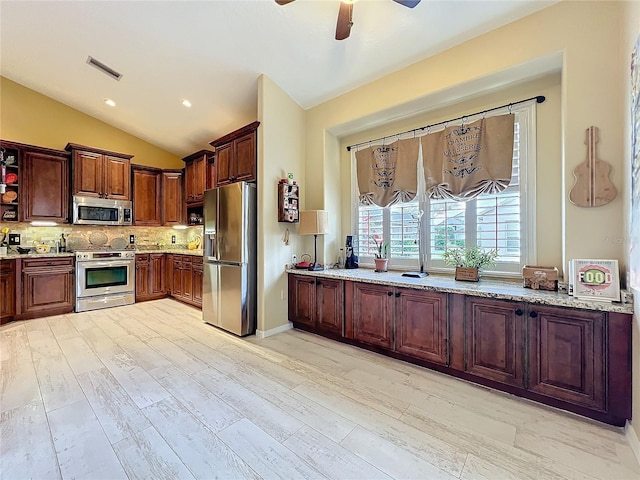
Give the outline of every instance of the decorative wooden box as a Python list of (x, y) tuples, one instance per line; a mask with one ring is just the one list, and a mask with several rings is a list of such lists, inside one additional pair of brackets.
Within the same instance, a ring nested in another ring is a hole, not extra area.
[(479, 281), (479, 271), (477, 268), (469, 267), (456, 267), (455, 272), (455, 280), (467, 281), (471, 281), (475, 282)]
[(525, 265), (523, 268), (523, 286), (527, 288), (554, 291), (558, 290), (558, 281), (559, 273), (557, 267), (541, 266), (533, 266)]
[(281, 183), (278, 184), (278, 222), (295, 223), (299, 222), (299, 186), (296, 184)]

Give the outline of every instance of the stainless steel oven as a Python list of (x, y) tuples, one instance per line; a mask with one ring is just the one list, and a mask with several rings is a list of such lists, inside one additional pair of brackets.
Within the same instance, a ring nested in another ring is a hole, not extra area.
[(84, 251), (76, 253), (76, 311), (79, 312), (114, 306), (133, 304), (135, 300), (135, 253), (131, 251)]

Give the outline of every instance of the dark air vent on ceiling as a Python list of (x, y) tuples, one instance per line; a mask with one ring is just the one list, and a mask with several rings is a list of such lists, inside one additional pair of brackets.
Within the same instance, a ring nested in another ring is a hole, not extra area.
[(90, 56), (88, 56), (87, 61), (88, 64), (96, 68), (112, 78), (118, 81), (122, 78), (122, 74), (109, 67), (101, 62)]

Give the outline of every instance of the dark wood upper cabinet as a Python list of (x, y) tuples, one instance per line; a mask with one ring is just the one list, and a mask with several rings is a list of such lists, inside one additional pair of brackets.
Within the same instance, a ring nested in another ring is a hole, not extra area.
[(130, 161), (133, 156), (91, 147), (70, 143), (66, 145), (66, 150), (71, 152), (72, 158), (73, 195), (77, 195), (100, 198), (106, 198), (120, 200), (131, 200), (131, 168)]
[(435, 292), (425, 292), (402, 288), (396, 288), (396, 350), (401, 353), (444, 365), (448, 364), (447, 334), (448, 330), (447, 313), (447, 294)]
[(256, 180), (257, 153), (257, 128), (261, 122), (254, 122), (241, 128), (210, 143), (215, 149), (216, 177), (216, 186), (220, 186), (241, 181), (246, 181), (250, 182)]
[(513, 386), (524, 387), (525, 378), (523, 361), (524, 357), (524, 304), (515, 302), (487, 299), (476, 297), (467, 297), (466, 304), (466, 369), (468, 373)]
[(213, 153), (208, 156), (206, 168), (206, 189), (215, 188), (217, 183), (217, 166), (215, 158), (215, 153)]
[(69, 223), (69, 157), (68, 153), (61, 151), (42, 149), (25, 150), (23, 157), (22, 174), (21, 204), (23, 221), (27, 222), (39, 220), (52, 221), (59, 223)]
[(206, 171), (208, 158), (213, 153), (208, 150), (201, 150), (190, 155), (182, 159), (185, 163), (185, 196), (184, 201), (188, 204), (201, 204), (203, 201), (207, 175)]
[(601, 411), (605, 409), (605, 337), (604, 333), (605, 313), (580, 311), (544, 306), (531, 305), (527, 316), (529, 337), (529, 389), (541, 394)]
[(184, 223), (183, 214), (184, 209), (183, 188), (183, 178), (181, 170), (162, 170), (162, 224), (167, 226), (180, 224)]
[(134, 165), (132, 169), (133, 193), (133, 221), (134, 225), (143, 226), (158, 226), (162, 225), (162, 213), (161, 209), (162, 189), (162, 170)]

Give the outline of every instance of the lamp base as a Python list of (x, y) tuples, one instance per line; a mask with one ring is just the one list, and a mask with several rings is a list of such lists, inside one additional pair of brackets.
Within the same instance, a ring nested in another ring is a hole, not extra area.
[(320, 271), (324, 270), (324, 267), (320, 264), (311, 264), (308, 269), (310, 271)]

